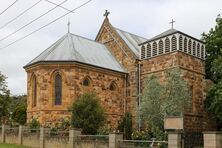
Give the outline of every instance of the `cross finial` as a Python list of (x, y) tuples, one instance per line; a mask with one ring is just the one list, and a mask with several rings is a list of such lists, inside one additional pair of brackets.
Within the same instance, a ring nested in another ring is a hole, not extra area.
[(172, 30), (173, 28), (173, 24), (176, 22), (172, 19), (170, 23), (172, 26)]
[(110, 13), (107, 9), (104, 14), (105, 17), (107, 18)]
[(70, 19), (68, 19), (68, 25), (67, 23), (68, 29), (68, 33), (70, 33), (70, 26), (71, 22), (70, 24)]

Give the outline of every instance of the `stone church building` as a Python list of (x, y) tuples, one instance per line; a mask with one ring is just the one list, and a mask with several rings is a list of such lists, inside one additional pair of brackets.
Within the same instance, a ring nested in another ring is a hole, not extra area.
[(104, 108), (107, 119), (107, 124), (114, 129), (125, 112), (130, 111), (133, 116), (134, 123), (136, 123), (136, 111), (140, 103), (140, 95), (144, 88), (143, 83), (148, 75), (154, 74), (163, 79), (165, 70), (171, 68), (178, 67), (182, 70), (183, 77), (188, 83), (192, 92), (192, 110), (184, 114), (184, 124), (186, 130), (191, 130), (202, 131), (207, 129), (212, 131), (213, 127), (204, 109), (203, 101), (205, 97), (205, 90), (206, 86), (204, 62), (205, 58), (205, 47), (202, 41), (175, 29), (170, 29), (152, 38), (148, 39), (133, 34), (114, 27), (109, 21), (107, 15), (94, 41), (80, 36), (69, 33), (69, 32), (35, 58), (24, 67), (27, 73), (27, 77), (28, 97), (27, 102), (28, 106), (27, 111), (27, 119), (29, 123), (32, 118), (37, 118), (42, 125), (46, 125), (50, 123), (62, 121), (61, 119), (70, 117), (70, 113), (68, 109), (78, 96), (86, 92), (95, 92), (100, 99), (100, 102)]

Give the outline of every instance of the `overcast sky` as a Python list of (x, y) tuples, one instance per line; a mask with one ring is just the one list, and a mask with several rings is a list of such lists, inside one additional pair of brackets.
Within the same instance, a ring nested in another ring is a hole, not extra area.
[[(26, 93), (27, 78), (26, 73), (23, 67), (25, 65), (62, 36), (67, 33), (67, 22), (69, 17), (71, 22), (70, 32), (82, 36), (92, 39), (94, 39), (104, 19), (103, 14), (107, 8), (110, 12), (109, 19), (112, 25), (123, 30), (148, 38), (158, 34), (170, 28), (169, 22), (173, 19), (176, 21), (174, 28), (195, 37), (199, 39), (203, 32), (208, 32), (215, 24), (216, 16), (221, 13), (222, 7), (222, 0), (94, 0), (74, 13), (73, 13), (56, 22), (21, 41), (7, 48), (0, 49), (0, 71), (8, 77), (7, 82), (12, 94), (17, 95)], [(49, 10), (56, 6), (42, 0), (39, 4), (12, 23), (1, 29), (0, 30), (0, 40)], [(68, 11), (58, 8), (24, 29), (4, 40), (0, 41), (0, 48), (3, 47), (33, 31), (62, 15)], [(0, 16), (0, 27), (12, 19), (17, 15), (40, 0), (18, 0), (18, 2)], [(61, 5), (69, 9), (73, 9), (82, 3), (86, 2), (88, 0), (67, 0), (67, 2)], [(1, 12), (16, 0), (0, 0), (0, 12)], [(65, 0), (50, 0), (53, 2), (58, 4)]]

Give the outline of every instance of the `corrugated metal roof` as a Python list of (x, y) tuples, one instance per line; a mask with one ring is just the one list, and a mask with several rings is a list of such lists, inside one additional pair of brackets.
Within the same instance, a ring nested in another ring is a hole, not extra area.
[(125, 42), (134, 53), (137, 57), (139, 57), (140, 49), (139, 44), (144, 42), (148, 40), (148, 39), (141, 37), (137, 35), (132, 34), (128, 32), (121, 30), (117, 28), (115, 28), (115, 29), (120, 36)]
[(38, 56), (25, 66), (26, 67), (38, 62), (51, 61), (74, 61), (88, 64), (108, 69), (121, 72), (126, 72), (124, 69), (117, 61), (106, 46), (98, 42), (82, 37), (72, 34), (68, 33), (44, 51)]

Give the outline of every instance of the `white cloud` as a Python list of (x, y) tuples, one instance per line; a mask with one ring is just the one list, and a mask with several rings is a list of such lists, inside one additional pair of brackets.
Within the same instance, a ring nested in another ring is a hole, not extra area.
[[(200, 34), (205, 31), (206, 32), (215, 25), (215, 19), (218, 14), (221, 13), (222, 0), (216, 0), (212, 1), (208, 0), (150, 0), (93, 0), (91, 3), (64, 18), (53, 24), (43, 29), (37, 33), (3, 50), (0, 50), (0, 69), (8, 78), (8, 84), (10, 89), (13, 94), (19, 94), (26, 93), (26, 73), (22, 67), (26, 64), (67, 32), (67, 21), (69, 16), (71, 23), (71, 32), (83, 36), (94, 39), (103, 21), (103, 13), (107, 8), (111, 13), (109, 17), (111, 23), (114, 26), (133, 33), (149, 38), (170, 28), (169, 22), (172, 18), (176, 20), (175, 28), (200, 39)], [(55, 7), (43, 0), (41, 3), (16, 21), (4, 28), (0, 30), (0, 41), (3, 36), (4, 37), (50, 9)], [(58, 7), (56, 10), (45, 16), (23, 30), (4, 41), (0, 42), (0, 47), (4, 46), (51, 21), (66, 12), (66, 11)], [(0, 26), (8, 21), (39, 0), (21, 0), (2, 15), (0, 15)], [(80, 0), (76, 1), (72, 0), (68, 0), (63, 6), (73, 9), (86, 0)], [(10, 5), (14, 0), (0, 1), (0, 12)], [(64, 0), (50, 0), (58, 4)]]

